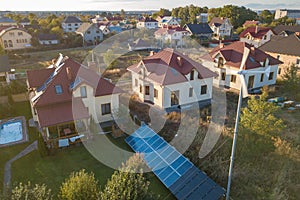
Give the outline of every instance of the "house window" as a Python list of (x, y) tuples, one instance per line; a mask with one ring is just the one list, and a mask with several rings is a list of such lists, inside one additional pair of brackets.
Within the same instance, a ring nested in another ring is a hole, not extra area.
[(71, 24), (68, 24), (68, 26), (71, 26)]
[(201, 95), (207, 94), (207, 85), (202, 85), (201, 88)]
[(296, 59), (296, 64), (299, 65), (300, 63), (300, 58)]
[(263, 82), (264, 80), (264, 74), (262, 74), (261, 73), (260, 82)]
[(22, 36), (23, 34), (23, 32), (18, 32), (18, 36)]
[(232, 83), (236, 83), (236, 75), (231, 75), (231, 81)]
[(90, 34), (92, 32), (88, 31), (87, 30), (87, 34)]
[(267, 40), (267, 35), (265, 35), (264, 38), (264, 40)]
[(100, 33), (101, 32), (97, 30), (96, 33)]
[(224, 81), (226, 80), (226, 74), (227, 73), (223, 72), (221, 74), (221, 80)]
[(224, 59), (221, 57), (219, 57), (218, 62), (218, 66), (219, 68), (223, 67), (223, 65)]
[(283, 69), (279, 68), (278, 71), (279, 76), (281, 74), (281, 70)]
[(8, 47), (8, 43), (5, 39), (4, 41), (4, 48), (7, 48)]
[(14, 32), (10, 32), (9, 35), (10, 36), (14, 36)]
[(150, 87), (149, 86), (145, 86), (145, 95), (150, 95)]
[(107, 104), (101, 104), (102, 115), (112, 114), (111, 113), (111, 104), (109, 103), (105, 103)]
[(136, 88), (138, 85), (138, 81), (139, 80), (135, 79), (135, 84)]
[(81, 86), (80, 89), (80, 93), (82, 98), (86, 98), (87, 96), (86, 86)]
[(141, 84), (140, 86), (140, 93), (144, 92), (143, 91), (143, 88)]
[(192, 97), (193, 95), (193, 88), (189, 88), (189, 97)]
[(69, 28), (69, 31), (72, 31), (72, 28)]
[(75, 22), (75, 26), (78, 26), (77, 22), (76, 24)]
[(157, 98), (158, 98), (158, 90), (156, 89), (154, 89), (154, 97)]
[(277, 55), (277, 59), (279, 60), (280, 59), (280, 55)]
[(190, 74), (190, 80), (194, 80), (194, 70), (192, 70)]
[(12, 40), (8, 40), (8, 45), (9, 47), (13, 47), (13, 45)]
[(62, 92), (62, 86), (60, 85), (55, 85), (55, 90), (56, 94), (62, 94), (63, 90)]
[(270, 72), (269, 76), (269, 80), (273, 80), (274, 74), (274, 72)]

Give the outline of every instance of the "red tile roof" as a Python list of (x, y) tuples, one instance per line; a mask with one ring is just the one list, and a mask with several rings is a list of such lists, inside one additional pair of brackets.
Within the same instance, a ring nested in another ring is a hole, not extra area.
[(0, 26), (0, 32), (2, 32), (2, 31), (7, 29), (11, 27), (16, 27), (14, 26), (8, 25), (10, 26)]
[(55, 68), (45, 68), (47, 69), (35, 70), (27, 71), (27, 79), (28, 77), (29, 88), (37, 88), (41, 86), (45, 81), (46, 80), (50, 77), (50, 75), (54, 72)]
[(185, 76), (189, 73), (194, 69), (200, 73), (199, 78), (204, 79), (213, 77), (217, 75), (202, 65), (194, 61), (187, 56), (181, 53), (174, 50), (174, 49), (167, 48), (157, 53), (144, 59), (138, 64), (136, 64), (129, 67), (127, 69), (134, 72), (139, 73), (141, 69), (139, 66), (142, 64), (146, 67), (146, 69), (149, 73), (148, 78), (160, 84), (164, 85), (168, 85), (177, 83), (186, 82), (187, 80)]
[(146, 17), (144, 17), (138, 21), (143, 22), (156, 22), (158, 21), (152, 18)]
[(211, 60), (216, 58), (216, 56), (220, 54), (225, 60), (225, 65), (232, 66), (230, 67), (240, 68), (241, 62), (243, 56), (244, 48), (246, 48), (250, 49), (250, 52), (247, 59), (244, 69), (252, 69), (261, 67), (261, 66), (260, 62), (264, 62), (268, 57), (269, 61), (269, 64), (272, 65), (282, 64), (282, 62), (259, 49), (258, 49), (251, 45), (244, 42), (238, 41), (227, 46), (223, 47), (218, 46), (212, 50), (209, 54), (210, 58), (206, 55), (202, 57), (202, 59), (211, 61)]
[(84, 105), (81, 99), (82, 98), (75, 98), (71, 101), (60, 103), (53, 105), (45, 106), (37, 108), (38, 118), (39, 123), (41, 127), (46, 127), (53, 126), (59, 124), (70, 122), (81, 119), (88, 118), (89, 114), (87, 109)]
[(249, 34), (253, 37), (258, 39), (262, 39), (264, 35), (266, 35), (267, 32), (271, 30), (272, 32), (274, 31), (270, 28), (260, 27), (249, 27), (245, 29), (239, 36), (240, 38), (244, 38), (247, 34)]
[(259, 21), (251, 20), (246, 20), (244, 24), (243, 25), (243, 26), (247, 26), (258, 25), (259, 23)]

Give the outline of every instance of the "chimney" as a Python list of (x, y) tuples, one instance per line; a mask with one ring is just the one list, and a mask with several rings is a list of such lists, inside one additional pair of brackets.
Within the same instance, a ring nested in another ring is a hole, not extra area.
[(221, 40), (220, 40), (220, 44), (219, 45), (220, 49), (224, 48), (224, 43), (221, 42)]
[(259, 28), (256, 24), (255, 29), (255, 34), (257, 34), (259, 30)]
[(148, 56), (152, 56), (156, 54), (155, 53), (154, 51), (150, 51), (150, 55)]
[(250, 53), (253, 55), (255, 55), (255, 48), (256, 47), (252, 46), (250, 48)]
[(72, 77), (71, 68), (69, 67), (66, 68), (67, 76), (68, 80), (71, 81), (72, 79)]
[(300, 32), (295, 32), (296, 37), (297, 36), (300, 36)]
[(180, 67), (182, 67), (183, 63), (183, 61), (181, 57), (179, 56), (177, 56), (177, 62)]

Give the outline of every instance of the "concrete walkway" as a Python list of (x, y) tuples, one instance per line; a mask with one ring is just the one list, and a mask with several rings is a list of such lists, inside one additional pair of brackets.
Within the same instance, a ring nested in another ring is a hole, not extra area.
[(15, 161), (26, 155), (35, 150), (38, 148), (38, 142), (36, 141), (34, 142), (13, 158), (10, 160), (5, 164), (4, 175), (4, 184), (3, 191), (5, 192), (7, 188), (11, 187), (10, 186), (11, 180), (11, 164)]

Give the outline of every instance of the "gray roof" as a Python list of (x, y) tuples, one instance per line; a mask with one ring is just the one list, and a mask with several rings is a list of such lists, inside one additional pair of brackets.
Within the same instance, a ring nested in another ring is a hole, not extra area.
[(95, 26), (95, 24), (91, 23), (84, 23), (75, 31), (77, 32), (84, 33), (93, 26)]
[(193, 35), (202, 34), (212, 34), (213, 32), (209, 26), (208, 23), (202, 23), (198, 24), (187, 24), (183, 27), (186, 29), (188, 28), (191, 32)]
[(57, 40), (57, 38), (58, 40), (57, 35), (53, 34), (42, 34), (42, 33), (38, 35), (38, 39), (41, 40)]
[(9, 18), (5, 17), (0, 17), (0, 23), (17, 23), (15, 21)]
[(63, 22), (64, 23), (82, 23), (82, 21), (76, 17), (74, 16), (69, 16), (65, 18)]
[(300, 36), (295, 35), (297, 34), (291, 34), (293, 35), (285, 36), (273, 36), (270, 41), (266, 43), (260, 47), (258, 48), (260, 49), (267, 52), (271, 52), (276, 53), (289, 55), (300, 56)]
[(273, 30), (275, 34), (279, 34), (284, 31), (293, 32), (300, 32), (300, 25), (293, 26), (283, 25), (279, 25), (277, 26), (273, 29)]
[(0, 72), (8, 72), (10, 71), (9, 60), (7, 55), (0, 55)]

